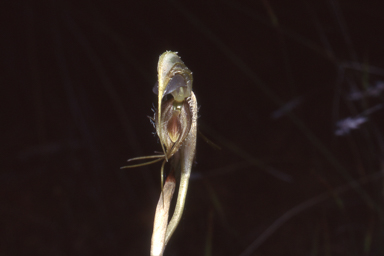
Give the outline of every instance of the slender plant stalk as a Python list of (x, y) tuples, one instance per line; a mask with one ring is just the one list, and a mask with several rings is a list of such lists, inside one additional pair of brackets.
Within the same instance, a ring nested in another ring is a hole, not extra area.
[(166, 245), (165, 240), (168, 222), (170, 203), (172, 199), (176, 184), (175, 178), (174, 178), (173, 174), (170, 174), (167, 179), (165, 183), (157, 205), (154, 221), (153, 232), (151, 242), (151, 247), (150, 256), (162, 256)]

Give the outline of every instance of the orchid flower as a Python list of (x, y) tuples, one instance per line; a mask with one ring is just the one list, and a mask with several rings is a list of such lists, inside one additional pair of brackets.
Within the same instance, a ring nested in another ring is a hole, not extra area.
[[(160, 56), (157, 69), (158, 73), (158, 81), (153, 89), (158, 96), (158, 108), (153, 119), (162, 148), (163, 154), (157, 155), (133, 158), (127, 161), (157, 158), (149, 162), (122, 167), (127, 168), (137, 167), (161, 161), (163, 161), (161, 169), (161, 185), (163, 193), (163, 170), (166, 162), (169, 162), (173, 171), (180, 172), (180, 180), (179, 189), (176, 206), (172, 218), (167, 226), (166, 231), (163, 250), (174, 232), (180, 221), (184, 208), (190, 175), (195, 154), (197, 129), (197, 101), (192, 89), (193, 76), (191, 72), (177, 54), (177, 52), (167, 51)], [(164, 99), (165, 95), (173, 95), (168, 99)]]

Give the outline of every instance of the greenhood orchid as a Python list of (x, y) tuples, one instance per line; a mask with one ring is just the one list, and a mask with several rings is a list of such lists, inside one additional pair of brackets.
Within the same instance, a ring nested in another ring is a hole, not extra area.
[[(158, 73), (158, 81), (152, 90), (158, 95), (158, 108), (153, 119), (162, 148), (164, 154), (129, 159), (128, 161), (157, 158), (149, 162), (122, 167), (127, 168), (137, 167), (157, 162), (163, 160), (161, 171), (161, 185), (163, 190), (163, 171), (165, 163), (169, 161), (172, 169), (176, 172), (180, 172), (180, 178), (179, 189), (176, 206), (172, 217), (167, 227), (164, 245), (165, 247), (176, 228), (181, 218), (184, 208), (190, 175), (195, 154), (197, 130), (197, 101), (192, 89), (193, 78), (191, 72), (177, 54), (177, 52), (167, 51), (160, 56), (157, 69)], [(164, 97), (170, 94), (173, 97)]]

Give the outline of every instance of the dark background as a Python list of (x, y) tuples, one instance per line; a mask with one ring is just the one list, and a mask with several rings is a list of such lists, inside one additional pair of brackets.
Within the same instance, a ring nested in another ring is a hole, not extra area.
[(344, 118), (357, 116), (382, 103), (383, 95), (350, 101), (347, 94), (354, 90), (367, 91), (384, 77), (384, 19), (380, 1), (214, 1), (52, 1), (15, 1), (1, 4), (1, 102), (0, 255), (149, 255), (154, 212), (160, 192), (160, 164), (134, 169), (120, 170), (128, 158), (153, 154), (162, 149), (147, 116), (153, 116), (151, 109), (157, 100), (151, 89), (156, 81), (158, 56), (166, 50), (177, 51), (194, 75), (194, 90), (200, 107), (199, 130), (223, 149), (217, 150), (199, 137), (195, 164), (182, 221), (166, 249), (165, 255), (384, 255), (383, 173), (383, 109), (367, 114), (368, 121), (344, 136), (335, 136), (336, 122)]

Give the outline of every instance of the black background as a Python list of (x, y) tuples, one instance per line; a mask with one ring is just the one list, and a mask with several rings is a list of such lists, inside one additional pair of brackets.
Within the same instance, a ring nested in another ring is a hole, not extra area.
[[(382, 96), (351, 102), (346, 97), (353, 88), (363, 91), (383, 78), (384, 20), (380, 1), (152, 1), (16, 1), (2, 4), (1, 89), (1, 112), (0, 255), (148, 255), (155, 207), (160, 193), (160, 164), (134, 169), (120, 170), (128, 158), (153, 154), (162, 149), (147, 116), (153, 116), (151, 108), (157, 102), (151, 88), (156, 81), (158, 56), (166, 50), (177, 51), (194, 75), (193, 87), (200, 109), (198, 122), (200, 131), (223, 149), (217, 150), (199, 137), (196, 158), (183, 218), (164, 255), (241, 255), (257, 238), (260, 243), (244, 255), (383, 255), (383, 189), (378, 172), (383, 169), (382, 109), (369, 115), (369, 121), (345, 136), (334, 136), (336, 120), (358, 115), (382, 102)], [(274, 119), (271, 114), (292, 101), (299, 102), (293, 111)], [(291, 212), (269, 234), (264, 233), (279, 217)], [(354, 180), (362, 184), (358, 188), (347, 186)]]

